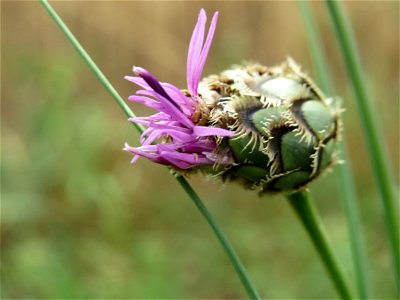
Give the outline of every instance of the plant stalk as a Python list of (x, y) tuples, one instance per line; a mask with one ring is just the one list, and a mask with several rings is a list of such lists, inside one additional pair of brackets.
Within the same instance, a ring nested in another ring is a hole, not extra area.
[[(352, 174), (351, 162), (348, 157), (344, 138), (340, 143), (340, 158), (346, 162), (335, 166), (338, 170), (338, 183), (340, 187), (349, 233), (352, 257), (355, 272), (358, 291), (360, 299), (368, 299), (368, 289), (365, 253), (363, 236), (360, 221), (357, 197), (354, 180)], [(313, 61), (318, 79), (320, 85), (323, 91), (329, 95), (333, 95), (333, 85), (328, 66), (325, 57), (322, 45), (310, 6), (309, 2), (305, 0), (299, 0), (298, 2), (305, 26)]]
[(325, 266), (335, 286), (338, 293), (342, 299), (352, 299), (348, 284), (346, 283), (344, 275), (334, 255), (317, 212), (307, 192), (303, 191), (300, 191), (287, 195), (287, 199), (297, 215), (300, 219), (313, 243)]
[(235, 251), (218, 225), (213, 217), (198, 196), (187, 182), (181, 175), (176, 178), (181, 185), (190, 196), (190, 197), (196, 206), (201, 212), (204, 217), (211, 227), (217, 237), (221, 243), (225, 251), (232, 263), (235, 269), (238, 274), (243, 286), (244, 286), (250, 299), (260, 299), (260, 298), (245, 269)]
[[(257, 292), (248, 275), (244, 267), (229, 241), (224, 234), (209, 211), (207, 209), (199, 197), (184, 177), (178, 175), (176, 179), (184, 190), (188, 195), (212, 229), (227, 254), (245, 289), (250, 299), (260, 299)], [(40, 0), (41, 3), (68, 39), (91, 69), (102, 84), (125, 113), (129, 117), (136, 117), (130, 109), (102, 72), (79, 42), (74, 36), (67, 26), (62, 20), (51, 6), (46, 0)], [(137, 124), (132, 123), (141, 134), (143, 131), (143, 127)]]
[(393, 180), (392, 171), (390, 167), (387, 152), (384, 146), (382, 130), (378, 126), (378, 122), (372, 102), (370, 94), (368, 91), (356, 45), (349, 22), (343, 10), (339, 1), (328, 0), (326, 3), (338, 41), (346, 67), (349, 78), (351, 80), (361, 121), (369, 156), (384, 208), (386, 226), (389, 238), (389, 242), (392, 255), (394, 272), (398, 290), (399, 292), (400, 272), (400, 266), (399, 215), (399, 205)]

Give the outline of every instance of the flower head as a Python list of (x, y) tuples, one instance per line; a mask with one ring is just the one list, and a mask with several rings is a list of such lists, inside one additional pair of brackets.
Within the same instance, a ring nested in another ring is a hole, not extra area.
[(257, 189), (261, 192), (288, 191), (302, 188), (317, 177), (335, 161), (334, 151), (339, 134), (339, 120), (340, 108), (334, 106), (332, 99), (327, 99), (315, 84), (292, 59), (288, 58), (285, 62), (273, 68), (255, 64), (238, 65), (217, 75), (212, 75), (200, 80), (216, 27), (218, 13), (214, 14), (206, 37), (206, 13), (201, 10), (190, 42), (187, 61), (187, 90), (181, 90), (172, 84), (161, 82), (147, 70), (139, 67), (133, 67), (137, 77), (125, 77), (142, 88), (128, 99), (143, 104), (159, 112), (151, 116), (131, 118), (130, 121), (141, 124), (147, 127), (140, 137), (141, 147), (133, 147), (126, 145), (124, 149), (134, 154), (133, 163), (140, 157), (145, 157), (154, 162), (170, 166), (177, 170), (191, 171), (200, 169), (226, 180), (232, 180), (240, 182), (249, 188)]
[[(130, 121), (147, 126), (141, 137), (142, 146), (138, 147), (125, 146), (125, 150), (135, 154), (133, 161), (137, 160), (140, 156), (148, 158), (154, 162), (166, 165), (170, 165), (178, 169), (184, 170), (205, 165), (212, 166), (217, 162), (223, 164), (229, 162), (229, 157), (217, 155), (216, 151), (216, 138), (233, 136), (234, 132), (225, 129), (209, 126), (198, 125), (195, 120), (201, 106), (205, 105), (198, 93), (199, 82), (214, 34), (219, 13), (214, 14), (205, 42), (203, 43), (205, 34), (206, 18), (205, 10), (201, 10), (190, 43), (187, 61), (187, 78), (188, 92), (185, 93), (172, 84), (160, 82), (157, 78), (148, 71), (139, 67), (134, 67), (134, 71), (139, 77), (125, 76), (126, 79), (140, 86), (142, 89), (136, 92), (136, 95), (130, 96), (129, 100), (143, 104), (160, 112), (148, 117), (131, 118)], [(161, 138), (163, 143), (151, 144)]]

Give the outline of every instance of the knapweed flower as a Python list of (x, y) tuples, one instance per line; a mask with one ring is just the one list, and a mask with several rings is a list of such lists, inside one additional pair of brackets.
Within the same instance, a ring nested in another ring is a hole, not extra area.
[(212, 75), (200, 80), (216, 27), (218, 13), (214, 14), (205, 41), (206, 13), (201, 9), (189, 46), (187, 62), (187, 89), (181, 90), (172, 84), (161, 82), (147, 70), (134, 66), (134, 71), (138, 76), (125, 78), (143, 88), (128, 98), (132, 101), (139, 102), (159, 112), (151, 116), (131, 118), (130, 121), (147, 126), (140, 139), (141, 147), (133, 147), (126, 145), (124, 149), (134, 154), (133, 163), (140, 157), (145, 157), (154, 162), (166, 165), (184, 173), (200, 170), (226, 180), (234, 180), (242, 183), (249, 188), (257, 189), (261, 192), (296, 190), (303, 187), (334, 162), (334, 152), (339, 130), (339, 109), (333, 105), (333, 101), (326, 98), (311, 79), (301, 71), (299, 66), (289, 58), (279, 66), (267, 67), (257, 64), (238, 65), (217, 75)]
[[(208, 105), (198, 91), (199, 83), (204, 65), (207, 58), (217, 23), (218, 13), (214, 14), (206, 40), (203, 44), (206, 21), (206, 13), (201, 10), (190, 44), (187, 62), (187, 80), (188, 90), (182, 91), (172, 84), (159, 82), (148, 70), (134, 66), (134, 72), (140, 77), (126, 77), (126, 79), (135, 83), (144, 89), (136, 91), (136, 95), (130, 96), (129, 100), (141, 103), (160, 112), (149, 117), (133, 118), (129, 120), (149, 127), (141, 136), (141, 147), (135, 148), (126, 145), (125, 149), (135, 154), (133, 161), (137, 160), (140, 155), (158, 163), (172, 166), (180, 170), (186, 170), (203, 166), (212, 166), (217, 163), (230, 165), (232, 162), (229, 156), (220, 156), (216, 154), (217, 139), (234, 136), (234, 132), (216, 127), (210, 126), (202, 118), (204, 109), (208, 109)], [(162, 139), (161, 143), (151, 144), (158, 139)], [(202, 122), (208, 126), (201, 126)]]

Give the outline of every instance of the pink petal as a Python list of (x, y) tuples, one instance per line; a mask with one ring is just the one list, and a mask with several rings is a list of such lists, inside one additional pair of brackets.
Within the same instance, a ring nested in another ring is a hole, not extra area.
[(160, 111), (162, 107), (161, 103), (158, 102), (153, 99), (146, 97), (133, 95), (128, 97), (128, 100), (131, 101), (143, 104), (148, 107), (156, 110)]
[(163, 151), (161, 152), (160, 153), (161, 157), (169, 161), (180, 168), (181, 169), (187, 169), (197, 165), (212, 164), (209, 160), (202, 155), (192, 154), (183, 153), (177, 152), (173, 152)]
[(211, 23), (206, 40), (203, 47), (203, 42), (205, 30), (205, 26), (206, 18), (205, 11), (202, 9), (200, 12), (197, 23), (193, 32), (188, 52), (187, 67), (187, 82), (188, 88), (192, 96), (197, 96), (197, 92), (198, 86), (211, 44), (215, 32), (218, 16), (218, 12), (215, 13), (212, 19)]
[(149, 85), (140, 77), (134, 76), (125, 76), (124, 78), (129, 81), (141, 87), (146, 89), (150, 89)]
[(201, 49), (203, 44), (204, 35), (206, 20), (206, 14), (204, 10), (205, 9), (201, 9), (198, 18), (197, 22), (193, 31), (189, 46), (188, 52), (187, 63), (187, 85), (189, 90), (192, 95), (197, 95), (197, 86), (194, 85), (193, 76), (201, 53)]
[(206, 41), (202, 50), (201, 53), (196, 69), (194, 72), (193, 77), (193, 83), (196, 88), (196, 96), (197, 94), (197, 90), (204, 66), (208, 56), (209, 49), (210, 49), (213, 38), (215, 31), (218, 18), (218, 12), (215, 12), (211, 22)]
[(169, 95), (177, 102), (179, 102), (181, 108), (184, 112), (186, 115), (191, 116), (195, 107), (196, 103), (194, 103), (193, 99), (184, 95), (181, 90), (178, 89), (178, 88), (171, 84), (167, 83), (162, 83), (162, 85), (166, 90)]

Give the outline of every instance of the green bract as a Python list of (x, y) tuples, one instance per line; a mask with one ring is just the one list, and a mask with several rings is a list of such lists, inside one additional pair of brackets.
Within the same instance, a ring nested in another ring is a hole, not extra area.
[(300, 71), (300, 67), (290, 58), (280, 65), (272, 68), (256, 65), (238, 66), (219, 75), (215, 75), (205, 78), (201, 84), (203, 98), (210, 102), (208, 119), (210, 124), (235, 131), (236, 135), (231, 139), (224, 138), (219, 141), (218, 151), (224, 155), (229, 154), (234, 161), (231, 165), (222, 169), (218, 174), (224, 179), (239, 181), (249, 188), (258, 189), (262, 192), (285, 191), (295, 190), (303, 187), (318, 176), (324, 170), (335, 161), (334, 153), (339, 131), (339, 120), (340, 108), (333, 106), (333, 99), (327, 99), (309, 77)]

